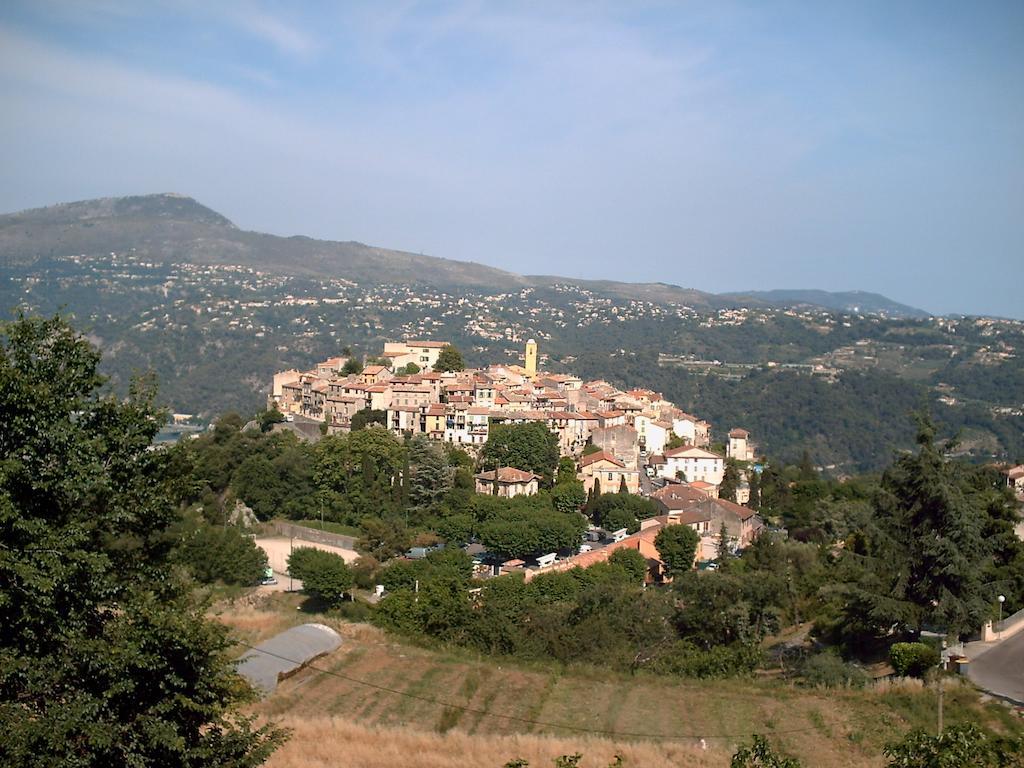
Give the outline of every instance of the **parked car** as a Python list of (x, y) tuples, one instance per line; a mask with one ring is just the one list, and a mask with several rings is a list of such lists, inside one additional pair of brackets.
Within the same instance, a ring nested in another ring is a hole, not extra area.
[(260, 582), (260, 585), (267, 586), (274, 585), (278, 585), (278, 580), (274, 577), (263, 578)]

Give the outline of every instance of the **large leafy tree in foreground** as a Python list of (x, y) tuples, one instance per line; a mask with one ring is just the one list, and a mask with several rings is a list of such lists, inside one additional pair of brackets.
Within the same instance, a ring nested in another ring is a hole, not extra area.
[(206, 621), (189, 588), (168, 565), (174, 507), (170, 502), (164, 452), (148, 450), (161, 421), (150, 392), (139, 384), (125, 401), (100, 393), (99, 353), (61, 320), (21, 319), (0, 326), (0, 730), (0, 764), (7, 766), (254, 766), (261, 763), (282, 737), (278, 731), (255, 727), (233, 709), (250, 694), (225, 657), (229, 644), (225, 629)]

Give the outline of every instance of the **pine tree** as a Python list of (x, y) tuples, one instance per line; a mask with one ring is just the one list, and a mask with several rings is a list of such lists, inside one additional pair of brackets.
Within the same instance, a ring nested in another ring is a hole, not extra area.
[(760, 506), (760, 474), (752, 468), (748, 474), (749, 499), (747, 506), (754, 511), (759, 510)]
[(735, 502), (736, 498), (736, 494), (740, 480), (740, 474), (736, 462), (731, 459), (727, 459), (725, 463), (725, 467), (722, 481), (719, 488), (719, 497), (731, 501)]
[(717, 538), (717, 559), (721, 567), (725, 566), (728, 560), (732, 559), (733, 555), (730, 548), (730, 540), (725, 522), (723, 521), (720, 527)]

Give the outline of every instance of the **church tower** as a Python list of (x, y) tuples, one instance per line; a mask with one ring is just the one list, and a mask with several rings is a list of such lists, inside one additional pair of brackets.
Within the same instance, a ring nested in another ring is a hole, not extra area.
[(525, 353), (525, 366), (526, 376), (531, 380), (536, 377), (537, 369), (538, 351), (537, 342), (532, 337), (526, 342)]

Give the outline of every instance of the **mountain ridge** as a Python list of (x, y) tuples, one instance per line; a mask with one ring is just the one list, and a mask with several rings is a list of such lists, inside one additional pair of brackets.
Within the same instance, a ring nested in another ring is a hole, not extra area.
[(928, 313), (875, 294), (859, 292), (792, 291), (788, 290), (717, 294), (664, 282), (636, 283), (545, 275), (523, 275), (482, 264), (377, 247), (354, 241), (319, 240), (302, 235), (281, 236), (240, 229), (223, 215), (184, 194), (160, 193), (67, 202), (0, 215), (0, 267), (29, 266), (42, 259), (133, 250), (158, 260), (218, 265), (239, 264), (264, 271), (308, 277), (338, 277), (361, 283), (425, 284), (446, 289), (492, 289), (504, 291), (572, 285), (610, 296), (711, 309), (745, 306), (755, 307), (806, 306), (848, 311), (856, 294), (871, 297), (869, 312), (924, 318)]
[(932, 314), (921, 309), (895, 301), (879, 293), (860, 290), (838, 291), (826, 291), (819, 289), (784, 289), (744, 291), (718, 294), (722, 298), (742, 301), (752, 299), (783, 306), (817, 306), (840, 311), (885, 314), (909, 317), (928, 317)]

